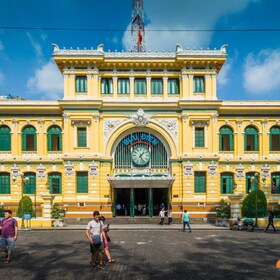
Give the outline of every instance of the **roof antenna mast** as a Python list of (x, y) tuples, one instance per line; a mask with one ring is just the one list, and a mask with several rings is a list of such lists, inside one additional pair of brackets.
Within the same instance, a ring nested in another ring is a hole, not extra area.
[(144, 52), (146, 51), (145, 44), (145, 38), (144, 17), (144, 0), (132, 0), (132, 12), (131, 33), (131, 40), (132, 40), (131, 44), (131, 48), (133, 52)]

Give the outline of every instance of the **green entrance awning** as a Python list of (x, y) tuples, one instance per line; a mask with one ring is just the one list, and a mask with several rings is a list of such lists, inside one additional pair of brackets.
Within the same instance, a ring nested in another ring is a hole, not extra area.
[(108, 177), (108, 181), (110, 184), (112, 188), (170, 188), (172, 185), (175, 179), (175, 177), (168, 176), (158, 177), (117, 177), (113, 176), (115, 177)]

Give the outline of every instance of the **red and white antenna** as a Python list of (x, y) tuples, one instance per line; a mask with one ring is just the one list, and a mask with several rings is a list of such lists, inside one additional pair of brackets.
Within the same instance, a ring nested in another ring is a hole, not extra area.
[(131, 40), (132, 38), (131, 47), (132, 51), (137, 52), (144, 52), (146, 51), (145, 44), (145, 38), (144, 17), (144, 5), (143, 0), (132, 0), (132, 13), (131, 34)]

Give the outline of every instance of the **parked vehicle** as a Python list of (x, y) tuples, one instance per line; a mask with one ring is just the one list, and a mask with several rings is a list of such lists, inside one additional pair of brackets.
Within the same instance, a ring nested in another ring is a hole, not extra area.
[(233, 230), (246, 230), (250, 232), (254, 231), (254, 219), (250, 218), (245, 218), (242, 222), (240, 218), (238, 218), (237, 221), (234, 222), (231, 228)]

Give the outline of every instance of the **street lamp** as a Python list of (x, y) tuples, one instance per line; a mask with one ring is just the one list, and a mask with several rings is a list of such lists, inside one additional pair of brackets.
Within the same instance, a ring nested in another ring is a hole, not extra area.
[(21, 228), (23, 229), (25, 228), (24, 221), (24, 205), (23, 196), (24, 188), (25, 184), (29, 182), (29, 177), (24, 176), (24, 173), (23, 174), (22, 172), (18, 174), (21, 176), (21, 190), (22, 188), (21, 194), (21, 198), (22, 214), (22, 219)]

